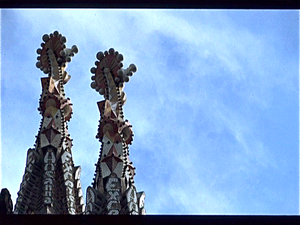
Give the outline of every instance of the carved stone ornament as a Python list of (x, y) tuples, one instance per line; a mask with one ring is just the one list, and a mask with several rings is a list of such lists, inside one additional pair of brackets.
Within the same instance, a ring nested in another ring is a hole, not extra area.
[(132, 127), (127, 119), (125, 121), (122, 107), (126, 101), (126, 96), (124, 92), (124, 83), (129, 81), (130, 78), (137, 69), (135, 65), (131, 64), (127, 69), (123, 69), (123, 56), (112, 48), (107, 51), (97, 53), (95, 58), (99, 59), (95, 63), (96, 67), (91, 68), (92, 78), (91, 87), (97, 92), (105, 98), (97, 103), (100, 113), (100, 121), (96, 137), (101, 143), (100, 155), (96, 167), (96, 171), (93, 186), (88, 188), (87, 195), (87, 214), (108, 214), (112, 215), (119, 214), (140, 214), (143, 210), (138, 206), (141, 205), (144, 209), (144, 204), (139, 204), (139, 200), (134, 185), (134, 180), (135, 170), (129, 158), (129, 145), (132, 144), (133, 138)]
[(36, 137), (35, 147), (28, 150), (25, 172), (20, 188), (14, 212), (16, 214), (83, 214), (85, 210), (80, 181), (80, 167), (74, 167), (71, 150), (72, 146), (72, 140), (68, 131), (67, 121), (70, 121), (72, 113), (72, 104), (69, 98), (65, 97), (64, 85), (70, 80), (70, 75), (65, 71), (67, 63), (71, 62), (71, 58), (79, 51), (75, 45), (68, 49), (65, 44), (67, 40), (64, 36), (57, 31), (49, 35), (45, 34), (42, 38), (43, 42), (37, 52), (38, 54), (36, 66), (48, 76), (41, 78), (42, 90), (38, 109), (42, 117), (40, 128)]

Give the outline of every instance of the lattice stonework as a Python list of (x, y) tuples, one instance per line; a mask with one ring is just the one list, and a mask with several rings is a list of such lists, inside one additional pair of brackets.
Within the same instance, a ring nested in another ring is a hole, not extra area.
[(72, 104), (69, 98), (65, 98), (64, 85), (69, 81), (70, 76), (65, 70), (67, 63), (71, 61), (71, 57), (78, 52), (78, 48), (74, 45), (71, 49), (65, 47), (66, 38), (57, 31), (49, 35), (45, 34), (42, 38), (43, 42), (37, 52), (39, 54), (36, 66), (46, 74), (46, 77), (41, 78), (42, 88), (39, 110), (42, 116), (40, 128), (36, 140), (35, 147), (28, 150), (25, 172), (20, 188), (14, 212), (16, 214), (83, 214), (85, 210), (81, 187), (80, 178), (81, 167), (74, 167), (71, 150), (72, 146), (72, 140), (68, 131), (67, 121), (70, 121), (72, 113)]
[(99, 158), (96, 167), (96, 171), (94, 181), (91, 187), (87, 188), (86, 214), (130, 214), (132, 215), (145, 214), (144, 203), (145, 193), (141, 192), (137, 193), (134, 184), (135, 169), (132, 164), (129, 158), (129, 146), (132, 142), (133, 133), (128, 120), (124, 120), (122, 108), (126, 100), (126, 96), (123, 90), (124, 86), (124, 82), (128, 82), (130, 78), (136, 70), (136, 66), (132, 64), (125, 70), (122, 63), (123, 56), (112, 48), (107, 52), (99, 52), (96, 56), (98, 60), (95, 63), (96, 67), (91, 68), (91, 72), (93, 73), (91, 87), (104, 96), (105, 100), (97, 102), (101, 118), (96, 138), (102, 143)]

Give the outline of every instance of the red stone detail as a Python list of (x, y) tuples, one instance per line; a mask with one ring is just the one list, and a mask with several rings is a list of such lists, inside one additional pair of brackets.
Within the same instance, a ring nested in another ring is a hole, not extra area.
[(122, 142), (122, 140), (118, 132), (115, 136), (114, 143), (118, 143)]
[(95, 78), (96, 85), (100, 88), (104, 89), (105, 91), (106, 87), (105, 82), (105, 77), (103, 73), (102, 69), (97, 69), (95, 75), (96, 78), (97, 76), (97, 79)]
[(47, 54), (47, 49), (52, 49), (56, 57), (56, 58), (60, 57), (60, 51), (64, 49), (61, 47), (63, 43), (61, 42), (59, 37), (54, 36), (50, 38), (49, 39), (44, 45), (41, 52), (41, 63), (44, 68), (48, 68), (50, 66), (48, 60), (45, 60), (42, 59), (46, 57), (48, 59)]
[(60, 134), (60, 132), (52, 128), (48, 129), (47, 129), (42, 132), (44, 134), (45, 134), (46, 137), (49, 143), (51, 144), (51, 143), (54, 139), (56, 135)]
[[(41, 111), (44, 112), (51, 104), (54, 107), (59, 109), (60, 107), (60, 102), (56, 96), (49, 93), (45, 99), (41, 99), (40, 106)], [(54, 102), (49, 103), (51, 102), (46, 103), (48, 102), (46, 101), (50, 101), (49, 100)]]
[(107, 119), (109, 118), (104, 117), (100, 124), (100, 126), (98, 130), (98, 139), (99, 137), (101, 141), (103, 137), (103, 135), (107, 132), (108, 132), (111, 138), (114, 139), (116, 134), (118, 133), (118, 127), (113, 120)]
[[(117, 119), (117, 116), (113, 111), (111, 107), (111, 105), (109, 101), (110, 100), (105, 100), (97, 102), (98, 108), (100, 112), (102, 118), (106, 117), (104, 118), (115, 119), (113, 120)], [(116, 112), (118, 115), (119, 108), (118, 104), (116, 108)]]
[(97, 102), (98, 108), (100, 112), (101, 116), (102, 116), (104, 112), (104, 108), (106, 100), (101, 101)]
[(102, 162), (105, 162), (110, 170), (113, 172), (119, 162), (122, 162), (122, 160), (114, 155), (113, 153), (111, 156), (108, 156), (103, 159)]
[(113, 77), (117, 77), (117, 71), (122, 67), (119, 67), (119, 62), (117, 60), (115, 55), (113, 54), (109, 54), (106, 56), (99, 62), (97, 67), (96, 74), (97, 75), (103, 74), (103, 69), (105, 68), (109, 68), (111, 70)]
[(47, 86), (47, 82), (49, 82), (49, 77), (43, 77), (45, 78), (41, 78), (42, 88), (44, 91), (47, 87), (45, 86)]
[(131, 144), (133, 140), (133, 131), (132, 131), (130, 123), (127, 120), (123, 125), (118, 128), (118, 132), (123, 134), (123, 138), (124, 138), (126, 144)]

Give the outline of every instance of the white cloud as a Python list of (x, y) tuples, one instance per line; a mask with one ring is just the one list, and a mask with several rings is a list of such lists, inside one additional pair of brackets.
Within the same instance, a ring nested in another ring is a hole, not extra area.
[[(33, 117), (39, 120), (40, 116), (36, 110), (41, 89), (39, 78), (43, 74), (34, 67), (36, 54), (32, 46), (38, 48), (43, 34), (58, 30), (68, 38), (67, 46), (78, 45), (79, 52), (67, 69), (73, 77), (66, 86), (66, 93), (74, 104), (74, 114), (69, 124), (69, 131), (74, 140), (73, 155), (75, 164), (82, 166), (83, 193), (91, 182), (101, 144), (95, 139), (99, 118), (99, 113), (96, 103), (103, 98), (90, 88), (90, 68), (94, 66), (95, 56), (98, 51), (104, 51), (112, 47), (124, 55), (124, 67), (134, 62), (139, 69), (125, 88), (128, 98), (124, 107), (125, 115), (133, 125), (135, 135), (131, 155), (140, 164), (136, 172), (143, 171), (136, 189), (143, 190), (139, 185), (144, 185), (147, 197), (146, 202), (152, 213), (163, 213), (170, 207), (184, 213), (223, 213), (238, 212), (238, 199), (233, 190), (239, 191), (244, 187), (239, 187), (233, 182), (239, 179), (244, 185), (243, 175), (253, 177), (262, 169), (273, 168), (277, 171), (276, 162), (265, 140), (258, 134), (259, 116), (257, 112), (263, 114), (263, 110), (270, 108), (273, 100), (272, 92), (275, 87), (293, 83), (288, 78), (279, 76), (274, 65), (280, 64), (280, 57), (276, 58), (276, 47), (270, 48), (263, 36), (251, 33), (246, 27), (242, 29), (235, 26), (225, 13), (191, 11), (185, 15), (183, 11), (157, 10), (87, 10), (25, 11), (17, 12), (30, 28), (26, 36), (30, 36), (30, 41), (24, 37), (19, 41), (28, 48), (22, 49), (30, 59), (22, 66), (23, 72), (19, 83), (13, 83), (11, 87), (21, 93), (30, 93), (30, 102), (24, 105), (35, 104), (31, 119), (25, 113), (18, 122), (28, 125)], [(16, 195), (25, 167), (21, 167), (16, 175), (18, 185), (9, 188), (12, 195)], [(18, 162), (25, 162), (25, 153), (29, 146), (19, 146), (17, 151), (22, 152)], [(35, 132), (30, 131), (25, 135), (34, 139)], [(54, 18), (51, 24), (45, 25), (45, 19)], [(231, 187), (221, 189), (221, 183)], [(19, 76), (20, 69), (12, 76)], [(15, 81), (6, 76), (7, 82)], [(8, 95), (15, 96), (11, 89)]]

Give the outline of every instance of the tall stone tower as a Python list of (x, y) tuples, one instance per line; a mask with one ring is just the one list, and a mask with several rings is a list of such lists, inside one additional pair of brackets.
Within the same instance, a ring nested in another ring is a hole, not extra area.
[(100, 123), (96, 137), (101, 143), (100, 155), (96, 167), (95, 177), (91, 187), (87, 188), (86, 214), (128, 214), (132, 215), (145, 214), (144, 204), (145, 192), (137, 192), (134, 183), (135, 168), (129, 158), (129, 146), (132, 142), (133, 133), (128, 120), (124, 120), (122, 107), (126, 100), (126, 96), (123, 91), (124, 83), (129, 81), (129, 77), (136, 71), (136, 66), (132, 64), (125, 70), (122, 63), (123, 56), (112, 48), (107, 52), (99, 52), (96, 56), (99, 61), (95, 62), (96, 67), (91, 68), (91, 72), (93, 73), (91, 87), (104, 96), (105, 100), (97, 102), (100, 113)]
[(81, 187), (80, 178), (81, 169), (80, 166), (74, 166), (72, 155), (72, 140), (68, 131), (67, 121), (70, 121), (72, 110), (72, 104), (69, 98), (65, 97), (64, 85), (69, 81), (70, 77), (65, 70), (67, 64), (78, 50), (75, 45), (70, 49), (65, 47), (66, 38), (56, 31), (52, 34), (42, 36), (43, 42), (37, 52), (39, 54), (36, 66), (46, 74), (46, 77), (41, 78), (42, 90), (38, 109), (42, 116), (40, 127), (34, 148), (30, 148), (27, 153), (27, 158), (24, 176), (20, 186), (14, 212), (16, 214), (83, 214), (85, 210)]

